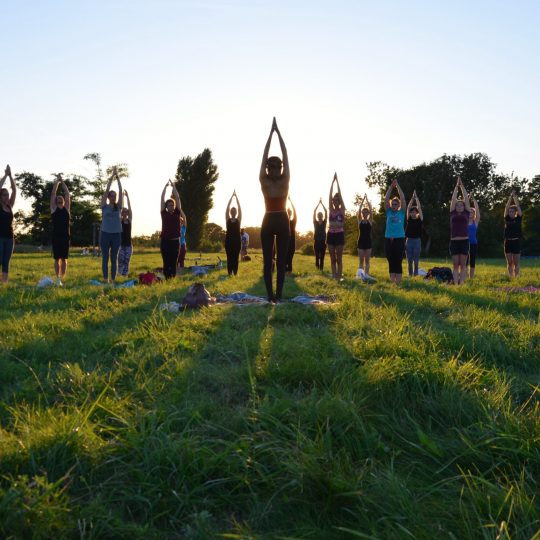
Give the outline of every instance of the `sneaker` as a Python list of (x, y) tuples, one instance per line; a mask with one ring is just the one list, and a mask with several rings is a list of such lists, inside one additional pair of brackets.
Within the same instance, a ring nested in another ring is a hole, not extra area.
[(56, 285), (61, 287), (62, 285), (63, 287), (63, 284), (60, 278), (61, 277), (57, 277), (56, 281)]

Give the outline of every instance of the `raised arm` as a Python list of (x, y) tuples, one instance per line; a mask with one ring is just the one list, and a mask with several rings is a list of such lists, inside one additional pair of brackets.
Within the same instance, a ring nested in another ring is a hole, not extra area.
[(178, 208), (181, 212), (181, 204), (180, 197), (175, 185), (171, 182), (172, 190), (172, 196), (174, 199), (176, 203), (176, 208)]
[(393, 188), (396, 186), (396, 182), (397, 181), (393, 180), (390, 185), (385, 195), (385, 208), (388, 209), (390, 208), (390, 200), (392, 193)]
[(407, 206), (407, 218), (412, 207), (415, 199), (415, 192), (413, 192), (413, 194)]
[(114, 176), (113, 174), (108, 180), (106, 187), (102, 196), (101, 203), (102, 208), (103, 206), (107, 205), (107, 200), (108, 194), (110, 190)]
[(339, 196), (341, 208), (341, 209), (344, 213), (346, 210), (340, 187), (339, 182), (337, 175), (337, 173), (335, 173), (334, 178), (336, 182), (337, 189), (337, 193)]
[(456, 183), (452, 196), (451, 200), (450, 209), (451, 212), (455, 210), (455, 208), (458, 198), (458, 196), (459, 184), (460, 180), (458, 176), (458, 180)]
[(226, 209), (225, 222), (226, 224), (230, 217), (230, 208), (232, 201), (234, 197), (234, 193), (232, 194), (229, 200)]
[(291, 205), (292, 210), (294, 218), (290, 220), (296, 224), (297, 220), (297, 215), (295, 207), (290, 197), (290, 195), (288, 198)]
[(184, 225), (187, 229), (187, 219), (186, 215), (182, 209), (180, 207), (180, 213), (182, 218), (183, 218)]
[(168, 186), (171, 184), (170, 179), (165, 185), (162, 191), (161, 198), (160, 207), (160, 211), (164, 211), (165, 209), (165, 199), (166, 193)]
[(373, 208), (368, 198), (367, 200), (367, 193), (366, 196), (366, 202), (368, 206), (369, 210), (369, 222), (372, 226), (373, 224)]
[(514, 190), (513, 195), (514, 203), (517, 208), (517, 214), (520, 218), (522, 216), (522, 212), (519, 201), (517, 195)]
[(286, 147), (274, 117), (274, 125), (273, 127), (278, 137), (279, 142), (282, 154), (283, 164), (283, 169), (282, 174), (286, 181), (289, 181), (290, 177), (290, 173), (288, 155)]
[(16, 185), (12, 175), (11, 169), (9, 165), (7, 165), (5, 172), (6, 176), (9, 176), (10, 180), (11, 190), (11, 194), (9, 203), (11, 208), (14, 206), (16, 198)]
[(316, 218), (317, 210), (319, 206), (321, 203), (321, 198), (318, 203), (315, 207), (313, 213), (313, 223), (317, 222), (316, 221)]
[(468, 194), (463, 184), (460, 179), (460, 185), (463, 197), (463, 201), (464, 205), (466, 211), (470, 213), (471, 208)]
[(470, 202), (473, 203), (475, 211), (475, 217), (476, 215), (475, 221), (476, 225), (477, 223), (477, 226), (480, 220), (480, 211), (478, 203), (476, 199), (471, 194), (470, 198)]
[(406, 199), (404, 193), (399, 185), (396, 180), (396, 186), (400, 200), (400, 208), (404, 210), (406, 209), (406, 204), (407, 206)]
[(417, 205), (420, 220), (424, 221), (423, 220), (423, 212), (422, 210), (420, 201), (415, 191), (416, 207)]
[(269, 136), (266, 144), (264, 148), (259, 177), (259, 180), (262, 181), (267, 177), (267, 171), (266, 173), (267, 164), (271, 142), (272, 136), (275, 129), (275, 118), (274, 118)]
[(240, 203), (235, 191), (234, 192), (234, 196), (236, 199), (238, 210), (237, 218), (239, 222), (239, 224), (241, 224), (242, 218), (242, 212)]
[(127, 206), (126, 207), (128, 211), (128, 218), (131, 224), (132, 220), (132, 211), (129, 196), (127, 190), (124, 190), (124, 195), (126, 202)]
[(57, 208), (56, 199), (57, 193), (57, 189), (60, 182), (60, 175), (57, 175), (52, 188), (50, 200), (50, 208), (51, 214), (54, 213)]
[(123, 208), (123, 190), (121, 180), (118, 174), (116, 172), (116, 178), (118, 185), (118, 206), (120, 209)]

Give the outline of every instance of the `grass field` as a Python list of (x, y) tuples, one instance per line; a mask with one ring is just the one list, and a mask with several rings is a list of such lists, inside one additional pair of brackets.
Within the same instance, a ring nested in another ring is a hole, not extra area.
[[(72, 257), (65, 288), (35, 289), (38, 279), (51, 273), (52, 261), (48, 255), (14, 255), (9, 286), (0, 289), (0, 538), (154, 539), (259, 538), (353, 539), (357, 538), (540, 539), (540, 295), (508, 291), (503, 261), (480, 262), (475, 280), (460, 289), (406, 278), (399, 289), (387, 282), (385, 260), (374, 258), (373, 273), (380, 281), (370, 287), (351, 278), (339, 284), (316, 272), (312, 258), (295, 256), (295, 275), (286, 279), (285, 298), (301, 292), (335, 294), (339, 302), (331, 306), (219, 306), (175, 315), (158, 309), (164, 301), (179, 300), (194, 280), (189, 276), (148, 288), (105, 289), (87, 284), (90, 278), (99, 278), (99, 261)], [(260, 259), (241, 264), (239, 277), (228, 279), (222, 269), (203, 281), (212, 293), (242, 291), (264, 295)], [(512, 284), (540, 286), (540, 263), (524, 262), (522, 278)], [(161, 265), (158, 252), (133, 256), (132, 274)], [(346, 257), (345, 272), (353, 277), (357, 259)]]

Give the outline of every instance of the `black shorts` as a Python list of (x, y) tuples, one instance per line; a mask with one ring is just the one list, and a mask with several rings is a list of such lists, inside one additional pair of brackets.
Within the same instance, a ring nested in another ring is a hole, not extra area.
[(54, 260), (61, 259), (68, 259), (69, 255), (70, 240), (68, 236), (68, 238), (52, 238), (52, 250)]
[(504, 250), (505, 254), (520, 254), (521, 252), (521, 239), (517, 238), (519, 239), (505, 239), (504, 244)]
[(449, 250), (451, 256), (460, 255), (468, 256), (469, 252), (469, 242), (468, 238), (463, 240), (450, 240)]
[(357, 243), (357, 248), (361, 250), (365, 250), (372, 249), (372, 242), (371, 238), (360, 238), (359, 236)]
[(334, 232), (328, 231), (327, 234), (327, 243), (328, 245), (337, 246), (343, 246), (345, 243), (345, 236), (344, 232)]

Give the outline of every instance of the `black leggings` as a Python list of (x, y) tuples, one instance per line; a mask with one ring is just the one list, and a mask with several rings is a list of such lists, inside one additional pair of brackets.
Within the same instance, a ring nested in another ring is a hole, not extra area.
[(284, 211), (278, 212), (267, 212), (263, 219), (261, 230), (261, 241), (263, 254), (264, 278), (268, 300), (273, 300), (272, 273), (272, 253), (275, 240), (277, 258), (276, 263), (277, 271), (276, 298), (281, 300), (284, 281), (287, 253), (290, 235), (288, 214)]
[(295, 251), (295, 238), (291, 236), (290, 235), (289, 242), (287, 253), (286, 268), (286, 272), (292, 272), (292, 263)]
[(161, 253), (163, 261), (163, 272), (166, 279), (172, 278), (176, 276), (177, 262), (180, 248), (179, 239), (175, 239), (168, 240), (164, 239), (161, 239)]
[(467, 263), (470, 267), (471, 268), (475, 268), (476, 259), (477, 253), (477, 249), (478, 245), (476, 244), (470, 244), (469, 247), (469, 255)]
[(229, 275), (237, 275), (239, 262), (239, 256), (241, 245), (239, 237), (237, 242), (235, 237), (235, 239), (228, 239), (226, 236), (225, 243), (225, 248), (227, 259), (227, 270)]
[(314, 250), (316, 261), (316, 269), (323, 270), (325, 254), (326, 252), (326, 240), (316, 240), (314, 243)]
[(402, 265), (404, 253), (405, 245), (405, 238), (385, 238), (385, 252), (389, 267), (389, 274), (403, 274)]

